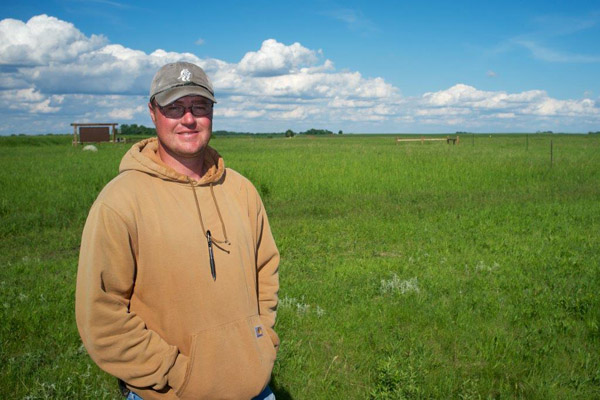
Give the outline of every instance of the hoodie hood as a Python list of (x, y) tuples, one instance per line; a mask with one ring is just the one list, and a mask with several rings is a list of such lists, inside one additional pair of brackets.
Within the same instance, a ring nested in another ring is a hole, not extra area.
[[(131, 170), (143, 172), (160, 178), (166, 180), (189, 184), (190, 180), (187, 176), (174, 170), (163, 162), (158, 155), (158, 140), (157, 137), (143, 140), (133, 145), (123, 158), (119, 167), (119, 173)], [(219, 182), (223, 177), (225, 170), (224, 161), (217, 151), (208, 145), (205, 152), (204, 166), (205, 173), (201, 180), (194, 182), (198, 185), (202, 185)]]

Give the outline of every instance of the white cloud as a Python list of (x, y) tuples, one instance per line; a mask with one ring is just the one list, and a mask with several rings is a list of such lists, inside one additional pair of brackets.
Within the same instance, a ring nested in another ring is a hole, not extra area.
[(515, 40), (514, 43), (530, 51), (534, 58), (549, 62), (570, 63), (600, 63), (600, 56), (594, 55), (575, 54), (571, 53), (558, 51), (544, 46), (532, 40)]
[[(560, 15), (547, 15), (534, 18), (537, 28), (533, 31), (510, 38), (498, 44), (492, 53), (502, 53), (518, 49), (525, 49), (530, 53), (532, 57), (538, 60), (551, 63), (600, 63), (600, 54), (588, 54), (574, 53), (568, 50), (558, 48), (561, 42), (564, 42), (563, 37), (567, 37), (596, 27), (600, 21), (600, 13), (596, 12), (583, 17)], [(595, 52), (598, 46), (589, 48)]]
[(349, 24), (353, 24), (357, 23), (360, 19), (356, 10), (352, 9), (338, 9), (330, 13), (330, 15), (337, 19), (347, 23)]
[[(545, 91), (534, 90), (511, 94), (501, 91), (482, 91), (470, 86), (462, 84), (458, 84), (448, 89), (424, 94), (421, 99), (421, 108), (415, 111), (415, 115), (426, 117), (421, 122), (436, 125), (444, 124), (463, 127), (460, 129), (492, 131), (514, 131), (515, 129), (532, 131), (542, 123), (545, 127), (549, 124), (562, 128), (579, 124), (583, 121), (591, 126), (600, 123), (600, 105), (590, 99), (572, 100), (574, 99), (563, 100), (551, 98)], [(457, 114), (464, 116), (456, 119)]]
[(423, 100), (425, 104), (437, 107), (448, 106), (468, 107), (474, 109), (501, 109), (519, 107), (532, 103), (536, 104), (548, 98), (546, 92), (537, 90), (532, 90), (514, 94), (508, 94), (502, 91), (495, 92), (479, 90), (471, 86), (463, 84), (458, 84), (448, 89), (436, 92), (428, 92), (423, 95)]
[(129, 120), (133, 119), (136, 115), (141, 114), (145, 112), (148, 112), (146, 107), (142, 106), (130, 108), (121, 108), (113, 109), (112, 111), (108, 112), (108, 116), (115, 120)]
[(179, 53), (158, 49), (149, 53), (110, 43), (102, 36), (94, 35), (87, 37), (71, 24), (42, 14), (25, 22), (9, 19), (0, 21), (0, 111), (3, 119), (0, 134), (20, 132), (24, 125), (32, 132), (69, 132), (71, 122), (111, 122), (151, 124), (146, 108), (149, 86), (155, 71), (165, 63), (183, 60), (195, 63), (204, 68), (212, 80), (218, 102), (215, 111), (215, 129), (275, 132), (291, 128), (297, 131), (312, 128), (342, 129), (346, 132), (384, 132), (492, 129), (508, 131), (524, 126), (536, 131), (540, 121), (561, 126), (584, 121), (589, 130), (600, 123), (600, 105), (592, 99), (564, 100), (552, 98), (544, 90), (532, 90), (514, 93), (482, 90), (462, 83), (414, 97), (403, 97), (399, 89), (380, 77), (365, 77), (358, 71), (336, 71), (333, 61), (325, 59), (321, 51), (308, 48), (299, 43), (285, 44), (273, 39), (266, 39), (258, 50), (246, 53), (237, 63), (211, 58), (200, 58), (191, 53)]
[(444, 106), (478, 102), (486, 99), (494, 94), (491, 92), (486, 92), (478, 90), (474, 87), (463, 84), (458, 84), (448, 89), (435, 92), (428, 92), (423, 95), (425, 102), (433, 106)]
[(246, 110), (242, 108), (236, 108), (228, 107), (226, 108), (219, 108), (215, 110), (214, 114), (216, 117), (233, 118), (243, 118), (250, 119), (262, 117), (266, 114), (265, 111), (253, 110)]
[(279, 119), (296, 120), (302, 120), (306, 118), (307, 118), (310, 113), (309, 112), (305, 107), (299, 106), (290, 111), (284, 112), (280, 112), (278, 116)]
[(65, 98), (62, 96), (47, 96), (32, 88), (27, 88), (25, 89), (0, 91), (0, 108), (5, 109), (12, 110), (15, 112), (34, 114), (42, 114), (55, 113), (60, 111), (60, 105)]
[(30, 112), (33, 113), (40, 113), (44, 114), (49, 113), (54, 113), (60, 111), (60, 107), (52, 107), (50, 103), (51, 103), (51, 99), (46, 99), (41, 102), (32, 104), (31, 103)]
[(534, 18), (534, 22), (536, 22), (539, 27), (547, 36), (552, 37), (568, 35), (582, 31), (587, 30), (596, 26), (600, 23), (600, 13), (596, 12), (589, 15), (583, 16), (551, 15), (542, 15)]
[(43, 65), (53, 62), (69, 62), (81, 55), (99, 48), (106, 43), (106, 38), (100, 35), (94, 35), (86, 37), (70, 23), (45, 15), (33, 16), (27, 23), (13, 19), (5, 19), (0, 22), (0, 65), (26, 66)]
[(346, 24), (348, 28), (354, 31), (358, 31), (369, 34), (382, 32), (371, 20), (366, 17), (363, 12), (357, 9), (347, 8), (337, 8), (325, 14)]
[(582, 116), (600, 116), (600, 110), (594, 101), (589, 99), (577, 100), (559, 100), (550, 98), (546, 98), (541, 101), (530, 105), (526, 108), (526, 112), (534, 115), (549, 116), (569, 116), (573, 117)]
[(425, 108), (416, 110), (416, 115), (421, 116), (452, 116), (470, 114), (473, 112), (470, 108), (445, 107), (440, 108)]
[(168, 53), (162, 50), (158, 50), (149, 55), (143, 52), (126, 48), (120, 45), (107, 45), (101, 48), (79, 56), (75, 62), (59, 64), (55, 63), (43, 66), (38, 66), (25, 70), (21, 68), (17, 74), (22, 80), (28, 78), (40, 89), (49, 93), (55, 93), (138, 94), (146, 94), (149, 89), (149, 83), (157, 69), (165, 63), (183, 60), (202, 64), (201, 60), (190, 53)]
[(318, 59), (317, 52), (308, 49), (304, 47), (299, 43), (295, 43), (289, 46), (280, 43), (273, 39), (268, 39), (263, 42), (259, 51), (255, 52), (248, 52), (241, 60), (237, 67), (238, 71), (243, 75), (262, 76), (274, 76), (286, 74), (292, 72), (301, 66), (310, 66), (316, 64)]
[(515, 113), (511, 112), (498, 112), (500, 113), (492, 114), (491, 113), (491, 118), (506, 119), (511, 119), (516, 117)]

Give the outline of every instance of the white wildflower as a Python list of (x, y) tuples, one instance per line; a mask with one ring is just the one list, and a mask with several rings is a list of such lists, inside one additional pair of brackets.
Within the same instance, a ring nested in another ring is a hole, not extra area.
[(318, 317), (322, 317), (325, 313), (325, 312), (321, 307), (317, 305), (316, 308), (316, 312)]
[(385, 293), (390, 292), (400, 292), (400, 294), (404, 294), (412, 292), (419, 293), (420, 291), (418, 284), (418, 281), (416, 277), (406, 280), (402, 280), (395, 274), (393, 274), (392, 278), (388, 280), (381, 280), (381, 284), (380, 288), (381, 292)]

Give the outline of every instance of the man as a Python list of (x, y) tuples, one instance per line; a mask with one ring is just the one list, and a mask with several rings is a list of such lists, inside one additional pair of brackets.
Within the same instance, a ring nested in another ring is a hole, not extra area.
[(203, 70), (194, 64), (179, 62), (163, 66), (155, 75), (150, 90), (149, 113), (156, 127), (157, 137), (139, 142), (130, 149), (121, 162), (118, 175), (104, 188), (91, 208), (82, 236), (76, 292), (76, 320), (83, 342), (91, 357), (101, 368), (118, 378), (131, 399), (232, 399), (275, 398), (267, 386), (280, 341), (273, 329), (277, 304), (279, 256), (260, 197), (250, 182), (235, 171), (224, 167), (223, 158), (207, 144), (211, 138), (214, 97), (212, 86)]

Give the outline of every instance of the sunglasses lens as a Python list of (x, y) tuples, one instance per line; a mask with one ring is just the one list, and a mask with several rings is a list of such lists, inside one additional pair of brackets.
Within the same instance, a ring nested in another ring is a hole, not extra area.
[(201, 104), (193, 105), (190, 107), (186, 107), (182, 105), (175, 104), (171, 104), (164, 107), (160, 107), (163, 114), (168, 118), (177, 119), (182, 117), (188, 109), (191, 110), (192, 115), (196, 117), (200, 117), (204, 116), (209, 115), (213, 107), (212, 104)]

